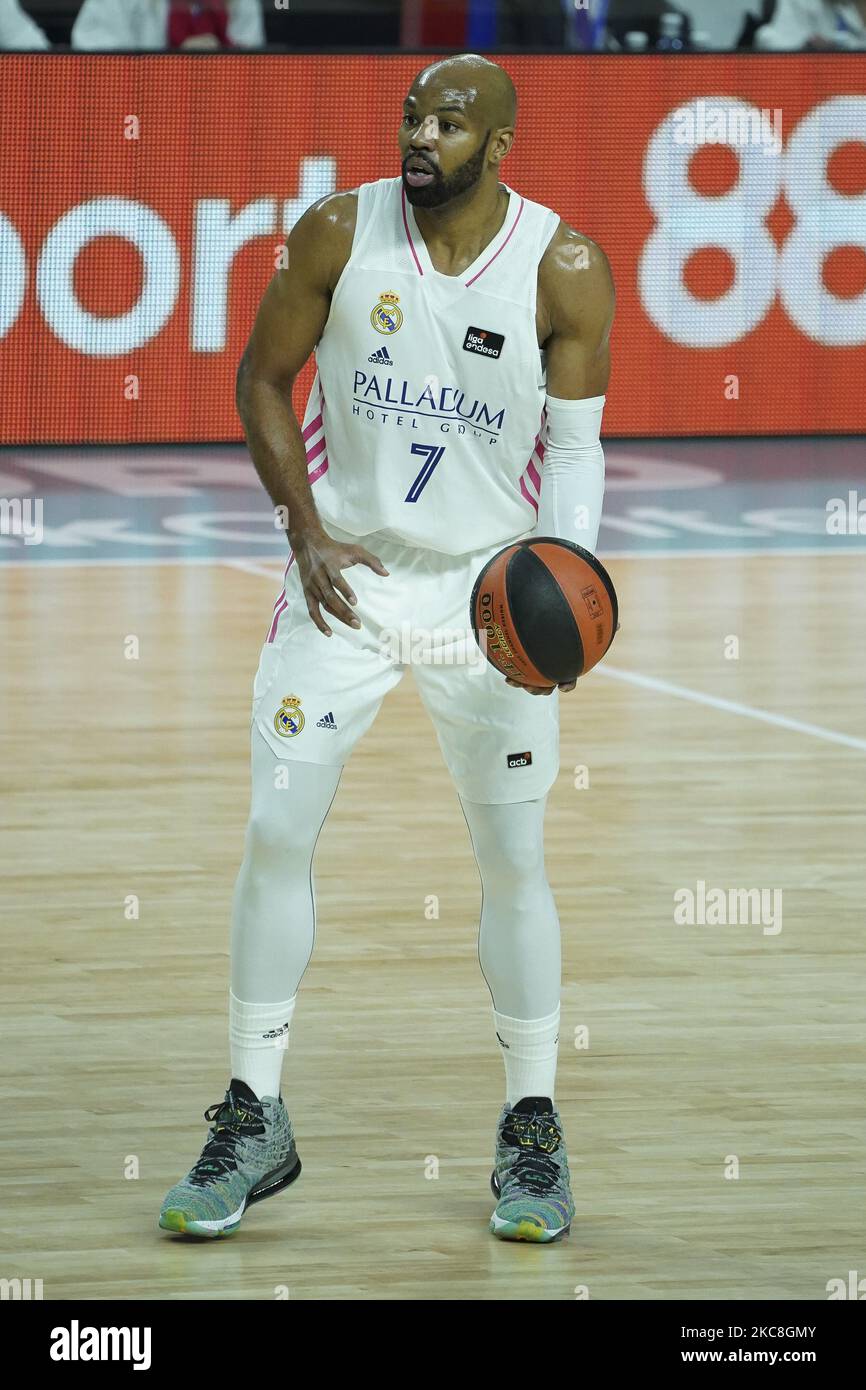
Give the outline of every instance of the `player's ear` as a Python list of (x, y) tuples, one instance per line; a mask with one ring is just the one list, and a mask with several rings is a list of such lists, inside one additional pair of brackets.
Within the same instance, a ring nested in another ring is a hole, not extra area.
[(514, 137), (514, 128), (503, 128), (495, 132), (489, 157), (498, 164), (510, 152)]

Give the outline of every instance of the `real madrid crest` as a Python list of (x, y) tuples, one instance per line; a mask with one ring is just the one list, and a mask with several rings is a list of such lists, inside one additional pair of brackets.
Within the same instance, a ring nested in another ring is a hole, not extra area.
[(281, 706), (274, 717), (274, 726), (277, 734), (286, 737), (297, 736), (302, 730), (305, 723), (305, 718), (299, 707), (301, 702), (299, 698), (293, 695), (289, 695), (283, 698)]
[(399, 306), (399, 296), (391, 292), (386, 292), (380, 295), (379, 301), (371, 312), (371, 324), (379, 332), (386, 335), (392, 334), (399, 330), (403, 322), (403, 314)]

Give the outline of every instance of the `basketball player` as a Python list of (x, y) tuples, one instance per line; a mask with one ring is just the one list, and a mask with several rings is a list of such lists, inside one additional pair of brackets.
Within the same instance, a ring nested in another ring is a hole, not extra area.
[[(478, 660), (467, 618), (473, 580), (491, 555), (517, 538), (554, 534), (595, 550), (604, 484), (600, 427), (607, 383), (614, 294), (607, 258), (596, 244), (499, 180), (500, 166), (514, 139), (516, 99), (512, 82), (499, 65), (469, 53), (435, 63), (418, 74), (406, 98), (400, 132), (401, 174), (318, 200), (298, 221), (288, 240), (289, 262), (266, 289), (238, 375), (238, 406), (255, 467), (286, 525), (291, 551), (253, 685), (252, 805), (233, 909), (230, 1005), (231, 1080), (224, 1100), (204, 1113), (213, 1126), (199, 1161), (163, 1201), (160, 1226), (196, 1235), (225, 1236), (237, 1229), (246, 1206), (287, 1186), (301, 1171), (291, 1123), (281, 1096), (281, 1070), (299, 986), (312, 952), (316, 925), (311, 860), (345, 762), (407, 664), (406, 650), (387, 636), (405, 630), (429, 645), (412, 669), (461, 800), (484, 890), (478, 950), (506, 1072), (506, 1096), (495, 1135), (493, 1232), (503, 1238), (551, 1241), (567, 1233), (574, 1211), (561, 1119), (554, 1100), (561, 985), (559, 923), (544, 868), (543, 823), (546, 796), (558, 773), (558, 692), (527, 692)], [(302, 425), (292, 411), (291, 386), (313, 350), (318, 368)]]

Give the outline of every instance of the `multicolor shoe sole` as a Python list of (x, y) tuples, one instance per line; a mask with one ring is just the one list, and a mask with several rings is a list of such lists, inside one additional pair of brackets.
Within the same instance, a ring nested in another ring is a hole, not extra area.
[(253, 1187), (237, 1211), (219, 1220), (191, 1220), (181, 1209), (169, 1208), (161, 1213), (158, 1224), (160, 1228), (179, 1234), (213, 1239), (229, 1237), (236, 1233), (247, 1208), (255, 1203), (278, 1193), (297, 1179), (300, 1175), (302, 1167), (300, 1159), (296, 1152), (290, 1162), (267, 1175)]
[[(564, 1227), (554, 1228), (542, 1227), (531, 1221), (527, 1220), (516, 1222), (499, 1217), (494, 1210), (489, 1225), (489, 1230), (500, 1239), (538, 1243), (552, 1243), (561, 1239), (570, 1232), (570, 1223)], [(495, 1171), (491, 1174), (491, 1188), (494, 1196), (499, 1200), (501, 1193)]]

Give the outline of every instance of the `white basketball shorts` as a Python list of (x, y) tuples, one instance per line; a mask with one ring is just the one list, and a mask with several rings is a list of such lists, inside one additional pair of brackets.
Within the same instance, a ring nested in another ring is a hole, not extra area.
[(508, 685), (487, 661), (474, 639), (469, 622), (469, 602), (474, 581), (485, 562), (502, 547), (459, 557), (397, 544), (376, 534), (356, 538), (327, 523), (327, 530), (336, 540), (359, 544), (378, 557), (389, 572), (387, 578), (358, 563), (343, 572), (359, 603), (353, 608), (362, 625), (354, 630), (322, 609), (333, 636), (323, 635), (309, 617), (296, 563), (290, 555), (284, 594), (279, 595), (254, 682), (252, 720), (278, 757), (334, 765), (345, 764), (358, 740), (372, 724), (385, 695), (410, 667), (458, 792), (464, 799), (485, 803), (508, 803), (543, 797), (555, 781), (559, 766), (559, 691), (539, 697)]

